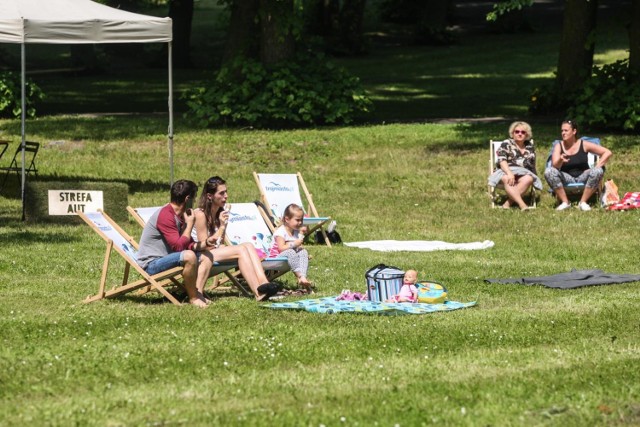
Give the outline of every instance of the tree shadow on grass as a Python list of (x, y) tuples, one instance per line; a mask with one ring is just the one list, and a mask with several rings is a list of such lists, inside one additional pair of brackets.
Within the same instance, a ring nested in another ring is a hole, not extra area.
[[(145, 180), (131, 179), (126, 179), (102, 178), (91, 176), (77, 176), (53, 175), (44, 175), (40, 174), (37, 178), (28, 177), (27, 180), (36, 180), (40, 182), (62, 182), (66, 183), (81, 182), (86, 182), (123, 183), (128, 185), (129, 194), (139, 192), (155, 192), (162, 191), (169, 192), (170, 186), (168, 182), (161, 182)], [(20, 199), (20, 182), (17, 176), (13, 175), (8, 178), (1, 195), (9, 199)]]
[[(3, 239), (14, 244), (46, 243), (53, 244), (66, 244), (77, 242), (81, 240), (64, 232), (56, 233), (51, 233), (33, 232), (25, 230), (20, 231), (13, 231), (3, 234)], [(7, 218), (7, 222), (0, 214), (0, 220), (10, 228), (17, 226), (24, 224), (16, 218)]]

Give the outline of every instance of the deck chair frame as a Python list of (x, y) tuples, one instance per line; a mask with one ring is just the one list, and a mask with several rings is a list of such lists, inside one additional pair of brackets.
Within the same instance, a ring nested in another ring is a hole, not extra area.
[[(159, 292), (172, 303), (176, 305), (182, 304), (164, 288), (169, 285), (175, 285), (181, 288), (182, 267), (176, 267), (154, 275), (150, 275), (143, 269), (136, 262), (122, 247), (114, 244), (114, 240), (90, 218), (98, 213), (113, 229), (117, 233), (135, 249), (139, 248), (138, 243), (104, 212), (100, 211), (96, 213), (87, 213), (77, 212), (78, 216), (86, 222), (106, 243), (106, 248), (98, 293), (87, 297), (83, 302), (88, 303), (107, 298), (111, 298), (144, 288), (150, 287)], [(106, 287), (111, 255), (114, 250), (121, 256), (125, 263), (122, 283), (107, 291)], [(143, 278), (129, 283), (129, 275), (132, 268)]]
[[(489, 176), (497, 170), (498, 166), (496, 165), (497, 157), (497, 151), (504, 141), (505, 140), (490, 140), (489, 145), (489, 150), (490, 154), (489, 161)], [(491, 207), (495, 209), (499, 195), (497, 191), (498, 189), (504, 191), (504, 185), (500, 183), (495, 187), (488, 185), (488, 192), (491, 202)], [(529, 190), (529, 196), (530, 199), (529, 208), (537, 208), (537, 195), (536, 190), (532, 184)]]
[[(564, 188), (568, 198), (571, 199), (581, 196), (584, 191), (585, 185), (582, 183), (572, 183), (565, 186)], [(560, 140), (554, 140), (551, 145), (551, 147), (545, 164), (545, 168), (551, 167), (551, 159), (555, 146), (561, 142)], [(599, 158), (600, 157), (592, 153), (588, 153), (588, 159), (589, 167), (592, 168), (597, 164)], [(600, 199), (603, 192), (604, 178), (600, 183), (594, 194), (594, 195), (598, 201)], [(600, 138), (585, 136), (578, 138), (601, 146)], [(549, 189), (549, 193), (554, 194), (553, 189)]]
[[(37, 175), (37, 169), (35, 164), (35, 160), (40, 146), (39, 142), (25, 141), (25, 174), (28, 175), (33, 172), (36, 177)], [(2, 191), (10, 173), (15, 172), (19, 179), (22, 170), (21, 161), (22, 147), (21, 143), (16, 150), (13, 158), (9, 166), (5, 167), (0, 167), (0, 171), (5, 171), (2, 183), (0, 186), (0, 191)], [(6, 147), (4, 147), (3, 154), (6, 149)]]
[[(314, 204), (312, 193), (310, 193), (300, 172), (296, 172), (295, 174), (272, 174), (275, 175), (295, 175), (297, 179), (299, 188), (298, 191), (302, 190), (302, 193), (307, 202), (308, 210), (315, 218), (321, 218)], [(313, 235), (313, 231), (320, 230), (326, 245), (330, 248), (332, 246), (329, 238), (323, 226), (330, 221), (332, 217), (327, 217), (322, 220), (310, 226), (307, 237)], [(253, 173), (254, 179), (259, 189), (261, 202), (266, 206), (271, 206), (264, 188), (260, 179), (259, 174), (254, 171)], [(275, 231), (270, 225), (270, 221), (266, 221), (272, 229), (272, 232)], [(276, 222), (280, 223), (280, 218), (276, 218)]]
[[(214, 277), (213, 285), (207, 287), (207, 290), (217, 289), (222, 285), (228, 282), (242, 294), (247, 297), (252, 297), (254, 296), (251, 290), (247, 289), (239, 279), (239, 271), (236, 264), (230, 264), (225, 263), (213, 266), (210, 277)], [(143, 229), (149, 217), (162, 206), (155, 207), (135, 208), (127, 205), (126, 210)], [(224, 274), (227, 277), (223, 279), (218, 278), (220, 274)], [(142, 290), (142, 292), (153, 290), (148, 287)], [(224, 266), (232, 266), (232, 268), (220, 268)], [(232, 269), (235, 271), (230, 271)]]

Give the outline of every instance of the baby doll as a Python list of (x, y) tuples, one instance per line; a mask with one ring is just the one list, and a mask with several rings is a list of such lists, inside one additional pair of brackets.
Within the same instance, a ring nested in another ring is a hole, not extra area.
[(402, 286), (399, 293), (390, 298), (385, 302), (406, 302), (413, 303), (417, 301), (417, 295), (418, 291), (416, 286), (418, 273), (414, 270), (409, 270), (405, 272)]

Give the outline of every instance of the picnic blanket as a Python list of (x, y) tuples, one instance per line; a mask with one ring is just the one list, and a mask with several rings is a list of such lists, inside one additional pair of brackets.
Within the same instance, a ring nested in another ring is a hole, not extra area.
[(527, 285), (540, 284), (551, 288), (564, 289), (570, 289), (587, 286), (624, 283), (635, 281), (640, 281), (640, 275), (626, 274), (610, 274), (598, 269), (586, 270), (576, 270), (574, 269), (570, 272), (546, 276), (500, 279), (484, 279), (488, 283), (511, 284), (522, 284)]
[(619, 202), (607, 206), (606, 210), (621, 210), (640, 209), (640, 192), (627, 192)]
[(372, 241), (350, 242), (344, 243), (345, 246), (370, 249), (376, 251), (390, 252), (395, 251), (426, 251), (449, 250), (472, 250), (492, 248), (495, 242), (488, 240), (481, 242), (459, 243), (450, 243), (442, 241), (427, 241), (417, 240), (409, 241), (387, 240)]
[(390, 303), (366, 301), (352, 301), (336, 300), (336, 296), (313, 299), (309, 299), (290, 302), (281, 302), (273, 303), (263, 306), (274, 309), (290, 309), (303, 310), (314, 313), (323, 313), (327, 314), (336, 313), (370, 313), (388, 315), (421, 314), (448, 311), (476, 306), (476, 301), (465, 303), (450, 301), (440, 304), (410, 303)]

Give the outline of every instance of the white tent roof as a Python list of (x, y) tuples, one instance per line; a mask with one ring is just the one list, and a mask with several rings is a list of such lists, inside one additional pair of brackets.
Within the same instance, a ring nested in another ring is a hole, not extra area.
[(113, 8), (88, 0), (0, 0), (0, 43), (34, 43), (65, 44), (118, 43), (137, 43), (170, 42), (172, 38), (172, 24), (170, 18), (162, 18), (132, 13)]

